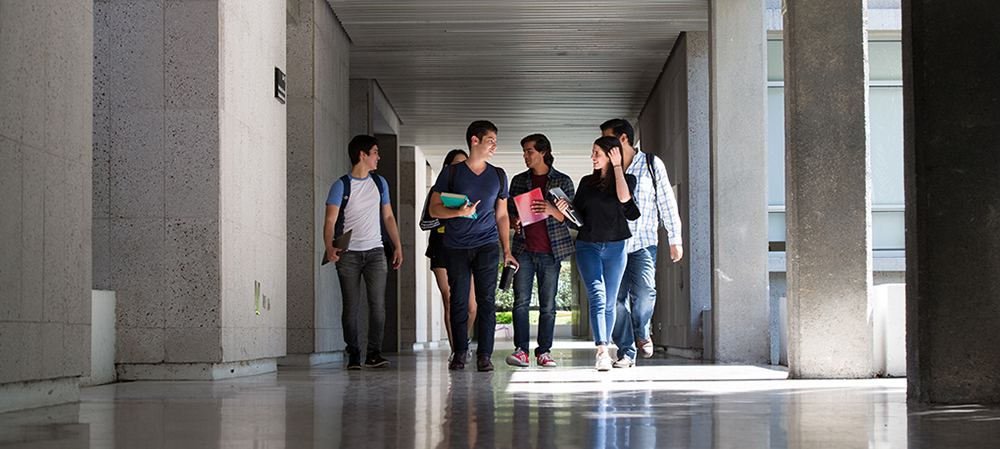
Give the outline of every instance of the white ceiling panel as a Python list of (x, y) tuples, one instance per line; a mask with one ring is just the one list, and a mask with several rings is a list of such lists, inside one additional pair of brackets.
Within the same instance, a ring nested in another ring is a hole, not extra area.
[(526, 135), (540, 132), (551, 138), (557, 167), (577, 180), (591, 170), (589, 156), (593, 140), (601, 134), (597, 126), (606, 119), (620, 117), (636, 119), (681, 32), (708, 29), (708, 0), (550, 1), (395, 0), (391, 1), (354, 0), (328, 1), (352, 41), (350, 67), (351, 77), (376, 79), (402, 121), (399, 144), (420, 146), (436, 167), (451, 148), (465, 148), (464, 135), (469, 122), (484, 118), (499, 126), (499, 149), (492, 162), (514, 173), (524, 170), (519, 141)]

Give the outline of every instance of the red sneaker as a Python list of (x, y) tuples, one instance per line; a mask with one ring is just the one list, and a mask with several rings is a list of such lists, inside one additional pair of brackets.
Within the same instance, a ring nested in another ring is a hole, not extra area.
[(558, 365), (555, 361), (551, 356), (549, 352), (544, 353), (537, 356), (536, 362), (538, 366), (547, 367), (555, 367)]
[(514, 352), (506, 358), (506, 363), (511, 366), (520, 367), (529, 367), (529, 358), (527, 353), (520, 348), (516, 348)]

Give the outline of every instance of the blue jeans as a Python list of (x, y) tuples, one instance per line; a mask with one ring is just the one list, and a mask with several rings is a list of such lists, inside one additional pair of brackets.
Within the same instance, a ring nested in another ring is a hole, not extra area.
[(576, 246), (577, 264), (582, 279), (586, 287), (589, 305), (591, 326), (596, 346), (610, 344), (611, 338), (610, 333), (615, 323), (615, 308), (612, 302), (617, 296), (620, 283), (625, 269), (626, 259), (624, 241), (601, 243), (578, 241)]
[(627, 356), (632, 360), (636, 360), (636, 337), (641, 341), (649, 340), (650, 330), (650, 321), (654, 308), (656, 299), (655, 278), (657, 254), (657, 245), (652, 245), (628, 254), (626, 268), (622, 285), (617, 295), (616, 308), (617, 319), (612, 334), (613, 340), (619, 349), (618, 357)]
[(454, 353), (463, 355), (468, 349), (468, 310), (470, 283), (474, 277), (477, 307), (476, 322), (479, 343), (477, 347), (477, 356), (491, 356), (493, 352), (496, 316), (495, 297), (500, 260), (500, 246), (495, 242), (469, 249), (456, 249), (445, 246), (444, 250), (450, 293), (450, 316)]
[(514, 299), (513, 308), (514, 342), (515, 346), (525, 351), (529, 348), (530, 332), (529, 311), (535, 276), (538, 280), (539, 302), (538, 346), (535, 351), (536, 356), (550, 351), (552, 345), (556, 312), (555, 301), (561, 264), (555, 260), (552, 253), (543, 253), (524, 250), (517, 257), (519, 268), (513, 278)]
[(385, 312), (385, 287), (388, 268), (383, 248), (379, 247), (368, 251), (347, 251), (340, 253), (340, 257), (336, 264), (343, 300), (342, 323), (347, 354), (360, 356), (358, 324), (358, 317), (361, 305), (361, 281), (364, 277), (368, 307), (368, 323), (367, 354), (380, 354), (384, 334)]

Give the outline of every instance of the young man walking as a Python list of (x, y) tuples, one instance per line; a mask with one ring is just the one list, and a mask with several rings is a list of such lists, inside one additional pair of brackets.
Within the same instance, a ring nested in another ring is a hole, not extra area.
[[(497, 127), (489, 121), (476, 121), (468, 126), (466, 140), (470, 151), (469, 158), (460, 163), (451, 165), (444, 169), (433, 186), (429, 212), (432, 217), (446, 219), (444, 241), (447, 271), (450, 291), (450, 315), (454, 353), (448, 369), (457, 370), (465, 369), (461, 357), (468, 349), (467, 331), (470, 282), (474, 279), (477, 307), (476, 324), (479, 337), (476, 366), (478, 371), (492, 371), (494, 367), (490, 359), (493, 351), (496, 315), (495, 302), (498, 268), (501, 260), (516, 269), (517, 263), (509, 250), (509, 224), (507, 208), (508, 189), (505, 173), (487, 162), (497, 149)], [(451, 193), (468, 196), (468, 202), (463, 207), (452, 209), (443, 204), (440, 193)]]
[(556, 313), (555, 299), (562, 260), (573, 252), (574, 246), (565, 222), (566, 218), (553, 203), (555, 199), (548, 190), (559, 187), (572, 201), (575, 192), (571, 178), (551, 167), (554, 161), (549, 140), (542, 134), (533, 134), (521, 139), (524, 160), (528, 170), (513, 177), (510, 184), (510, 194), (512, 198), (540, 187), (544, 199), (532, 201), (531, 208), (533, 213), (547, 215), (545, 219), (523, 226), (514, 201), (508, 201), (508, 209), (515, 232), (512, 243), (512, 253), (520, 266), (513, 279), (514, 294), (513, 317), (515, 351), (505, 359), (508, 366), (529, 367), (528, 351), (530, 336), (529, 311), (534, 281), (537, 277), (539, 297), (538, 346), (535, 350), (536, 364), (543, 367), (555, 367), (558, 363), (551, 357), (550, 350), (552, 345)]
[(634, 147), (634, 130), (630, 123), (623, 119), (611, 119), (601, 124), (602, 136), (616, 136), (622, 144), (623, 160), (626, 174), (634, 175), (638, 182), (633, 195), (642, 214), (637, 220), (628, 222), (632, 237), (626, 241), (627, 262), (625, 274), (616, 302), (616, 319), (611, 337), (618, 347), (618, 360), (612, 365), (617, 368), (626, 368), (634, 366), (638, 347), (645, 359), (653, 356), (650, 323), (656, 299), (655, 280), (659, 224), (663, 223), (668, 235), (672, 262), (681, 260), (683, 253), (681, 226), (676, 200), (662, 160), (650, 154), (638, 152)]
[[(364, 366), (371, 368), (387, 367), (390, 363), (380, 355), (384, 332), (385, 312), (385, 284), (388, 270), (382, 232), (383, 226), (395, 249), (392, 258), (393, 269), (397, 269), (402, 261), (402, 251), (394, 215), (389, 202), (388, 186), (384, 178), (371, 172), (377, 169), (379, 155), (376, 138), (366, 135), (358, 135), (349, 142), (348, 153), (353, 166), (350, 172), (332, 184), (326, 204), (326, 218), (324, 228), (324, 239), (328, 261), (336, 264), (343, 300), (342, 322), (348, 357), (347, 370), (360, 370), (361, 366), (358, 328), (362, 277), (366, 288), (366, 296), (368, 304), (368, 327), (367, 350)], [(352, 232), (346, 251), (333, 247), (333, 240), (348, 231)]]

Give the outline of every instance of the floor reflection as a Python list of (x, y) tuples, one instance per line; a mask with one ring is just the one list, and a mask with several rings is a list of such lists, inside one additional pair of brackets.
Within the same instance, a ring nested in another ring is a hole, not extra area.
[(82, 389), (82, 403), (0, 414), (0, 447), (132, 448), (141, 447), (221, 448), (226, 447), (280, 448), (381, 447), (418, 448), (606, 448), (651, 447), (708, 448), (747, 447), (800, 448), (993, 447), (1000, 432), (1000, 408), (992, 406), (907, 406), (904, 379), (834, 380), (783, 380), (783, 371), (762, 367), (718, 366), (664, 358), (645, 359), (640, 367), (601, 374), (592, 369), (591, 348), (565, 343), (553, 351), (560, 368), (553, 370), (508, 368), (498, 351), (495, 373), (446, 370), (446, 350), (392, 356), (393, 369), (348, 371), (338, 364), (314, 367), (282, 367), (278, 373), (217, 382), (131, 382)]

